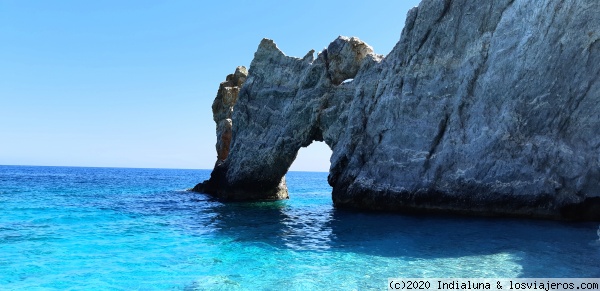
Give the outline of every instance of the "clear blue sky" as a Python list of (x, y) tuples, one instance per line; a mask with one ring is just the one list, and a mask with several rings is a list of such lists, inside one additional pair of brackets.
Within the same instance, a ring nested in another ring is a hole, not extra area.
[[(91, 1), (0, 0), (0, 165), (45, 165), (211, 169), (216, 159), (214, 123), (212, 119), (211, 105), (220, 82), (239, 65), (249, 66), (260, 40), (265, 37), (273, 39), (287, 55), (302, 57), (311, 49), (321, 50), (339, 35), (356, 36), (373, 46), (377, 53), (387, 54), (398, 40), (408, 9), (419, 4), (418, 0), (360, 1), (218, 1), (123, 1), (119, 0)], [(315, 143), (306, 149), (302, 149), (291, 170), (328, 171), (330, 152), (326, 145)]]

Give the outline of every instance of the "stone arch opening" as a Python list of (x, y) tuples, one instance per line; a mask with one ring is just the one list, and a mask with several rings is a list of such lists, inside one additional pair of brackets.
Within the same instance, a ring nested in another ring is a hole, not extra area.
[(330, 159), (333, 153), (329, 146), (323, 141), (316, 140), (305, 146), (300, 148), (287, 172), (285, 174), (285, 178), (289, 199), (331, 199), (332, 187), (328, 182), (328, 178), (330, 166)]
[(292, 164), (288, 170), (288, 172), (292, 171), (313, 172), (329, 172), (330, 164), (330, 158), (332, 154), (332, 151), (326, 143), (321, 141), (313, 141), (310, 145), (300, 148)]

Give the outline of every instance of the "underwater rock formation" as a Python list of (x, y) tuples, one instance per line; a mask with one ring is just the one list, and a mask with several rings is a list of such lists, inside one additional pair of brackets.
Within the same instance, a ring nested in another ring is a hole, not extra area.
[(487, 1), (465, 0), (423, 0), (419, 6), (410, 10), (399, 42), (387, 56), (376, 55), (368, 45), (356, 38), (338, 37), (314, 59), (312, 50), (303, 59), (285, 56), (271, 40), (265, 39), (259, 45), (233, 111), (233, 127), (229, 155), (218, 161), (210, 179), (194, 188), (227, 200), (283, 199), (288, 197), (284, 176), (300, 149), (315, 141), (324, 141), (333, 150), (328, 181), (333, 188), (332, 196), (335, 207), (408, 212), (444, 212), (465, 214), (600, 220), (600, 19), (600, 2), (593, 0), (568, 1), (560, 0), (501, 0)]

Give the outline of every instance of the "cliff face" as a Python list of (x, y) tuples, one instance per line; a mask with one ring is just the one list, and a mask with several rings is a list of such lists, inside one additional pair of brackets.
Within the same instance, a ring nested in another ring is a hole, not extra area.
[(356, 38), (339, 37), (314, 59), (312, 50), (302, 59), (285, 56), (271, 40), (264, 39), (259, 46), (233, 112), (233, 129), (229, 156), (215, 166), (211, 179), (197, 186), (196, 190), (231, 200), (276, 199), (287, 198), (284, 176), (299, 150), (314, 141), (325, 141), (333, 150), (329, 179), (335, 206), (364, 209), (521, 216), (561, 219), (600, 219), (600, 19), (600, 3), (595, 0), (501, 0), (487, 1), (465, 0), (424, 0), (409, 12), (400, 41), (387, 57), (376, 55), (370, 47)]

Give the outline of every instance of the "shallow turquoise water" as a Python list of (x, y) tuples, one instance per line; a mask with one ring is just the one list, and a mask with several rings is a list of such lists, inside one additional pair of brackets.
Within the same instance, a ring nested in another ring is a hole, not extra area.
[(436, 216), (411, 216), (341, 211), (333, 209), (325, 173), (291, 172), (287, 177), (291, 200), (275, 202), (222, 204), (204, 195), (182, 191), (209, 177), (209, 171), (192, 170), (42, 167), (0, 166), (0, 290), (56, 289), (89, 290), (323, 290), (327, 289), (352, 290), (384, 289), (388, 277), (600, 277), (600, 244), (597, 240), (597, 223), (571, 223), (529, 220), (467, 218)]

